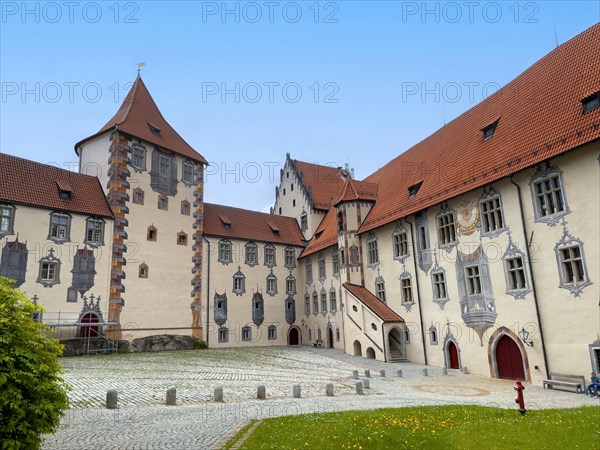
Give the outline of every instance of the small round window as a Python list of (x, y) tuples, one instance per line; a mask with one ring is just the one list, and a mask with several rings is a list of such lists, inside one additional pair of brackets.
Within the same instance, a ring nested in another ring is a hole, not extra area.
[(353, 305), (352, 308), (354, 312), (357, 312), (358, 310), (357, 306), (355, 305)]
[(375, 323), (371, 323), (371, 328), (376, 331), (377, 329), (377, 325)]

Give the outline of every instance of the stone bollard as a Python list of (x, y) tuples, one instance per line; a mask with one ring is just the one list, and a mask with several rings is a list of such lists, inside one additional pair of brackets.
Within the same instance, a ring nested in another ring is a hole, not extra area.
[(166, 400), (165, 404), (169, 406), (175, 406), (176, 404), (176, 389), (177, 388), (174, 387), (170, 388), (166, 391)]
[(353, 370), (353, 379), (359, 379), (359, 377), (358, 370)]
[(469, 372), (467, 367), (465, 366), (464, 365), (461, 369), (462, 373), (464, 374), (468, 374)]
[(326, 383), (326, 396), (334, 396), (334, 386), (332, 383), (328, 383), (327, 385)]
[(262, 400), (266, 399), (266, 389), (264, 385), (259, 385), (257, 389), (257, 398)]
[(423, 370), (423, 376), (427, 377), (428, 375), (428, 370), (429, 369), (425, 368)]
[(448, 373), (447, 367), (443, 367), (442, 373), (444, 374), (442, 375), (447, 375)]
[(386, 375), (386, 374), (385, 370), (380, 370), (380, 375), (381, 377), (385, 377)]
[(117, 390), (108, 390), (106, 396), (106, 408), (109, 409), (117, 409), (118, 407), (118, 397)]
[(214, 401), (217, 402), (223, 402), (224, 400), (223, 388), (222, 386), (218, 386), (214, 388)]
[(296, 398), (301, 398), (301, 387), (299, 384), (295, 384), (294, 386), (293, 384), (293, 397)]
[(359, 381), (356, 384), (356, 394), (359, 395), (364, 395), (363, 387), (363, 383)]
[(399, 377), (403, 377), (403, 375), (402, 370), (398, 370), (397, 372), (397, 376)]
[(365, 372), (365, 377), (370, 378), (371, 376), (370, 374), (370, 370), (368, 369), (366, 369)]
[(365, 389), (369, 389), (370, 387), (370, 380), (368, 378), (364, 378), (363, 377), (362, 384)]

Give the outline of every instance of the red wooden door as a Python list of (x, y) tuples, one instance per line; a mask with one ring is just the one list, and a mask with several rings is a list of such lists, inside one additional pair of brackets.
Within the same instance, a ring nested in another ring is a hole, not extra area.
[(94, 337), (98, 336), (98, 325), (86, 325), (89, 324), (94, 324), (98, 323), (98, 318), (95, 314), (87, 313), (82, 317), (80, 321), (82, 325), (80, 328), (80, 337)]
[(329, 328), (328, 331), (328, 339), (329, 337), (328, 344), (328, 348), (333, 348), (333, 333), (332, 328)]
[(496, 362), (498, 370), (498, 377), (505, 379), (517, 379), (524, 380), (525, 378), (522, 356), (519, 348), (515, 341), (505, 334), (499, 340), (496, 347)]
[(450, 364), (450, 368), (453, 369), (460, 369), (459, 364), (458, 351), (455, 344), (451, 341), (448, 344), (448, 352)]
[(299, 340), (298, 331), (296, 328), (291, 328), (289, 332), (289, 345), (297, 345), (299, 344)]

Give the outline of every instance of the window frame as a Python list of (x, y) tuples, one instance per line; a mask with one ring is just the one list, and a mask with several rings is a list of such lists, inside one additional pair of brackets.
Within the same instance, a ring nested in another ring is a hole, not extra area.
[(276, 340), (277, 338), (277, 327), (274, 325), (270, 325), (267, 330), (268, 330), (268, 340)]
[(195, 166), (189, 160), (183, 160), (182, 163), (182, 173), (181, 180), (186, 186), (190, 186), (194, 185), (194, 178)]
[[(548, 165), (544, 170), (538, 170), (531, 178), (529, 183), (534, 213), (534, 222), (545, 223), (553, 227), (563, 217), (571, 212), (568, 204), (562, 171), (554, 167)], [(563, 208), (561, 211), (556, 211), (549, 214), (544, 212), (547, 210), (548, 198), (552, 199), (550, 203), (554, 202), (558, 199)], [(558, 180), (558, 186), (554, 185), (551, 189), (545, 191), (544, 183), (550, 180)], [(541, 185), (542, 192), (537, 191)]]
[(320, 252), (318, 255), (318, 277), (319, 281), (323, 281), (327, 278), (326, 269), (326, 260), (324, 252)]
[(227, 265), (233, 262), (232, 252), (233, 248), (232, 242), (228, 239), (221, 239), (218, 243), (218, 257), (217, 261), (225, 265)]
[(220, 327), (218, 330), (218, 343), (228, 343), (229, 341), (229, 329), (226, 327)]
[(313, 310), (312, 312), (314, 316), (318, 315), (319, 311), (319, 298), (318, 294), (315, 289), (312, 295), (312, 304)]
[[(238, 265), (238, 270), (232, 277), (232, 292), (238, 296), (239, 296), (243, 295), (246, 291), (245, 290), (245, 276), (241, 271), (239, 266)], [(239, 282), (239, 287), (235, 285)]]
[(378, 276), (375, 281), (375, 295), (378, 299), (384, 303), (387, 303), (385, 288), (385, 282), (383, 278), (384, 277)]
[[(134, 188), (132, 192), (132, 202), (133, 204), (144, 205), (145, 194), (143, 190), (140, 188)], [(136, 199), (137, 194), (138, 195), (142, 198), (140, 200)]]
[[(103, 219), (94, 217), (88, 217), (86, 220), (86, 228), (84, 242), (88, 245), (92, 247), (98, 247), (104, 245), (105, 226), (105, 222)], [(97, 241), (91, 240), (89, 235), (90, 231), (94, 231), (94, 229), (91, 230), (90, 227), (91, 224), (95, 224), (100, 225), (99, 232), (99, 238)]]
[(392, 240), (393, 258), (400, 261), (404, 261), (409, 256), (408, 243), (408, 233), (406, 229), (402, 228), (397, 228), (392, 235)]
[(366, 243), (367, 247), (368, 267), (374, 267), (380, 264), (378, 246), (378, 241), (377, 237), (373, 233), (368, 238)]
[(183, 215), (190, 216), (191, 212), (191, 207), (190, 202), (186, 200), (182, 200), (180, 206), (180, 211), (181, 215)]
[[(47, 239), (52, 241), (58, 244), (61, 244), (66, 242), (70, 242), (71, 225), (72, 217), (70, 214), (57, 211), (50, 212), (50, 219), (49, 230)], [(57, 236), (53, 236), (54, 218), (62, 218), (66, 219), (66, 224), (57, 224), (57, 226), (61, 226), (65, 228), (65, 237), (58, 237), (58, 227), (57, 230)]]
[(294, 269), (296, 266), (296, 253), (294, 248), (292, 247), (286, 247), (284, 251), (284, 266), (289, 269)]
[(255, 242), (251, 241), (246, 243), (244, 249), (245, 253), (244, 256), (245, 264), (251, 267), (258, 265), (259, 258), (258, 255), (258, 246)]
[(297, 294), (296, 293), (296, 280), (291, 273), (290, 274), (286, 279), (286, 294), (291, 295)]
[(304, 210), (300, 217), (300, 227), (302, 231), (306, 231), (308, 228), (308, 215)]
[[(14, 205), (4, 204), (0, 204), (0, 238), (3, 238), (4, 236), (13, 235), (14, 233), (14, 228), (16, 212), (16, 208)], [(8, 227), (4, 230), (2, 229), (2, 225), (5, 221), (6, 217), (8, 222)], [(3, 211), (8, 211), (8, 215), (5, 215)]]
[(482, 273), (481, 268), (479, 264), (469, 264), (464, 267), (466, 293), (467, 297), (479, 297), (483, 295), (483, 290)]
[(266, 278), (266, 290), (265, 290), (268, 295), (273, 296), (277, 294), (278, 293), (277, 284), (277, 277), (271, 272)]
[(271, 268), (276, 266), (277, 265), (276, 260), (276, 248), (272, 243), (268, 243), (264, 245), (264, 265)]
[(445, 208), (439, 212), (436, 217), (436, 224), (439, 248), (450, 249), (458, 244), (458, 236), (456, 226), (456, 218), (453, 210), (451, 209)]
[(321, 313), (324, 315), (326, 314), (329, 308), (328, 307), (328, 297), (327, 292), (324, 287), (323, 289), (322, 287), (320, 294), (321, 309)]
[(244, 326), (241, 331), (242, 339), (244, 342), (252, 341), (252, 328), (249, 326)]
[[(481, 225), (481, 236), (492, 237), (497, 236), (507, 229), (503, 207), (502, 197), (498, 191), (494, 190), (485, 193), (478, 202)], [(492, 228), (492, 221), (496, 226)], [(497, 226), (499, 221), (502, 226)], [(490, 218), (493, 219), (491, 222)]]
[(305, 262), (305, 274), (306, 284), (310, 285), (313, 281), (312, 260), (312, 255), (310, 255), (306, 257)]
[(329, 291), (329, 295), (330, 309), (331, 313), (334, 314), (337, 312), (337, 293), (334, 287), (332, 285), (332, 287)]
[[(138, 172), (146, 171), (147, 157), (147, 152), (144, 146), (137, 144), (133, 144), (131, 151), (131, 165), (134, 170)], [(136, 157), (141, 157), (141, 164), (136, 164)]]

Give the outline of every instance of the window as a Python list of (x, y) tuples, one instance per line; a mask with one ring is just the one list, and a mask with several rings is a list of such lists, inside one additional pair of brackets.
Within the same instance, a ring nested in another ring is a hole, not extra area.
[(229, 332), (228, 328), (222, 327), (218, 329), (218, 342), (220, 343), (224, 343), (228, 342), (229, 338)]
[(312, 259), (309, 255), (306, 259), (305, 266), (306, 284), (311, 284), (313, 280), (312, 273)]
[(406, 344), (410, 344), (410, 333), (409, 329), (405, 328), (404, 331), (404, 336), (405, 342)]
[(564, 195), (562, 186), (560, 173), (555, 173), (544, 177), (536, 179), (532, 184), (534, 193), (536, 212), (538, 217), (541, 218), (554, 215), (566, 211), (566, 206), (564, 200)]
[(293, 199), (292, 204), (293, 207), (297, 206), (296, 205), (296, 201), (297, 200)]
[(411, 278), (407, 277), (401, 279), (401, 298), (403, 303), (412, 303), (413, 301), (412, 290), (411, 282)]
[(145, 148), (138, 146), (134, 146), (132, 150), (132, 156), (131, 161), (134, 168), (140, 171), (145, 170), (146, 166), (146, 152)]
[(479, 269), (479, 266), (469, 266), (465, 268), (467, 288), (467, 295), (472, 296), (481, 294), (481, 281)]
[(247, 326), (242, 328), (242, 341), (251, 341), (252, 339), (252, 331), (250, 327)]
[(414, 198), (417, 194), (419, 190), (423, 183), (423, 181), (422, 181), (418, 183), (410, 186), (408, 189), (409, 193), (409, 199)]
[(300, 224), (301, 228), (302, 231), (306, 231), (308, 228), (308, 219), (306, 211), (301, 214), (300, 220)]
[(233, 279), (233, 287), (232, 291), (237, 295), (241, 295), (246, 292), (245, 291), (245, 277), (241, 271), (239, 266), (238, 271), (234, 274)]
[(11, 206), (5, 205), (0, 205), (0, 237), (9, 234), (13, 234), (14, 224), (14, 220), (15, 208)]
[(403, 230), (402, 231), (398, 231), (393, 234), (393, 246), (394, 258), (400, 258), (404, 257), (408, 255), (408, 247), (407, 232)]
[(194, 183), (194, 165), (187, 161), (182, 162), (182, 180), (185, 184), (190, 185)]
[(45, 287), (51, 287), (56, 284), (60, 284), (60, 271), (61, 261), (54, 256), (55, 248), (50, 248), (46, 256), (40, 259), (40, 263), (38, 277), (37, 282), (42, 284)]
[(143, 205), (144, 203), (144, 192), (142, 189), (136, 188), (133, 191), (133, 203)]
[(311, 341), (312, 341), (312, 329), (309, 328), (308, 331), (308, 340)]
[(433, 299), (436, 300), (447, 299), (447, 292), (445, 276), (445, 271), (439, 271), (437, 272), (433, 272), (431, 276), (432, 280), (433, 290)]
[(499, 119), (497, 120), (491, 124), (481, 129), (481, 130), (483, 134), (483, 141), (486, 141), (491, 138), (494, 134), (497, 126), (499, 122)]
[(339, 275), (340, 271), (339, 258), (339, 253), (337, 245), (333, 250), (332, 255), (333, 275), (335, 276)]
[(283, 188), (283, 196), (287, 195), (286, 194), (286, 190), (287, 189)]
[(296, 282), (295, 278), (291, 275), (289, 275), (286, 279), (286, 294), (292, 295), (296, 293)]
[(228, 264), (232, 262), (232, 245), (230, 241), (226, 239), (219, 241), (218, 248), (218, 261), (224, 264)]
[(70, 216), (56, 213), (52, 213), (50, 223), (50, 231), (48, 239), (52, 240), (56, 242), (64, 242), (70, 240)]
[(292, 247), (287, 247), (285, 250), (285, 267), (289, 269), (292, 269), (296, 267), (296, 260), (295, 251)]
[(188, 237), (186, 233), (182, 231), (177, 234), (177, 245), (187, 246), (188, 241)]
[(72, 192), (68, 190), (61, 190), (63, 189), (59, 190), (59, 196), (61, 200), (71, 200), (72, 196)]
[(318, 306), (319, 308), (318, 301), (318, 295), (315, 291), (313, 294), (313, 314), (316, 315), (318, 314)]
[(577, 244), (562, 248), (559, 251), (559, 257), (561, 269), (561, 280), (563, 285), (575, 285), (579, 283), (583, 283), (587, 281), (580, 244)]
[(277, 278), (272, 273), (267, 277), (266, 282), (266, 288), (267, 294), (271, 295), (272, 296), (276, 294), (277, 294)]
[(318, 258), (318, 266), (319, 280), (322, 280), (321, 281), (326, 279), (326, 271), (325, 256), (323, 252), (320, 252)]
[(149, 123), (148, 124), (149, 128), (152, 134), (156, 136), (160, 136), (161, 130), (157, 127)]
[(425, 226), (419, 226), (418, 229), (418, 235), (419, 249), (422, 250), (426, 250), (430, 247), (429, 246), (427, 238), (427, 231)]
[[(95, 263), (96, 261), (93, 250), (86, 247), (81, 249), (77, 249), (73, 257), (72, 282), (69, 289), (71, 292), (75, 291), (83, 293), (94, 287), (95, 269)], [(67, 296), (67, 301), (69, 301), (73, 294)], [(77, 299), (77, 295), (75, 292), (75, 302)]]
[(92, 246), (104, 245), (104, 223), (102, 220), (92, 219), (87, 219), (87, 224), (86, 238), (85, 242)]
[(323, 289), (321, 292), (321, 311), (324, 315), (327, 311), (327, 292)]
[(344, 249), (341, 249), (339, 250), (340, 254), (340, 258), (342, 266), (345, 266), (346, 262), (345, 253)]
[(157, 229), (152, 224), (151, 226), (147, 228), (147, 240), (156, 242), (157, 240)]
[(264, 265), (270, 267), (276, 266), (276, 254), (275, 247), (271, 244), (266, 244), (264, 248)]
[(525, 273), (523, 260), (521, 256), (516, 256), (505, 259), (508, 283), (508, 290), (521, 290), (526, 289), (527, 285)]
[(375, 265), (379, 263), (378, 248), (378, 243), (376, 237), (372, 235), (372, 236), (368, 238), (367, 242), (368, 256), (368, 264), (371, 265)]
[(495, 195), (494, 197), (485, 199), (480, 202), (480, 206), (482, 229), (482, 233), (490, 233), (504, 228), (504, 224), (501, 201), (499, 195)]
[(337, 220), (338, 228), (338, 232), (342, 232), (344, 228), (344, 221), (343, 212), (341, 211), (340, 210), (337, 214)]
[(250, 242), (246, 244), (245, 249), (245, 263), (250, 266), (253, 266), (258, 264), (258, 248), (256, 244), (252, 242)]
[(385, 303), (386, 301), (385, 289), (385, 285), (384, 281), (382, 277), (378, 277), (375, 283), (375, 287), (376, 295), (378, 299)]
[(149, 269), (147, 264), (143, 263), (139, 265), (138, 272), (138, 277), (141, 278), (148, 278), (149, 273)]
[(279, 207), (279, 212), (278, 210), (280, 216), (281, 214), (282, 216), (282, 209), (283, 208)]
[(294, 189), (294, 185), (292, 183), (290, 186), (290, 189), (293, 193)]
[(334, 288), (332, 288), (329, 293), (330, 299), (330, 306), (331, 312), (333, 312), (337, 311), (337, 305), (336, 292)]
[(190, 203), (187, 201), (185, 200), (181, 202), (181, 206), (180, 211), (182, 215), (190, 215)]
[(600, 91), (582, 100), (583, 110), (584, 113), (587, 113), (593, 110), (600, 108)]
[(305, 315), (308, 316), (309, 316), (310, 312), (310, 297), (307, 292), (304, 297), (305, 303)]
[(375, 323), (371, 323), (371, 327), (373, 331), (377, 331), (378, 328), (376, 324)]
[(57, 279), (58, 271), (58, 264), (54, 262), (42, 262), (41, 269), (41, 280), (46, 281), (54, 281)]
[(429, 327), (430, 343), (432, 345), (437, 345), (438, 343), (438, 336), (437, 329), (433, 324)]
[(18, 238), (11, 242), (7, 241), (2, 250), (0, 262), (0, 276), (14, 280), (13, 286), (18, 287), (25, 282), (26, 276), (28, 253), (26, 243), (19, 242)]
[(355, 265), (359, 263), (359, 250), (358, 246), (354, 245), (353, 244), (350, 248), (350, 263)]
[(277, 337), (277, 330), (276, 326), (272, 325), (268, 327), (268, 340), (275, 340)]
[(170, 177), (171, 175), (171, 160), (168, 156), (160, 155), (159, 156), (159, 172), (160, 176), (165, 177)]
[(438, 230), (438, 239), (440, 245), (447, 245), (452, 244), (456, 242), (456, 232), (455, 227), (454, 216), (453, 212), (448, 212), (440, 214), (437, 218)]
[(168, 197), (160, 195), (158, 197), (158, 209), (164, 210), (168, 210)]
[(340, 331), (338, 327), (336, 330), (336, 341), (339, 342), (340, 340)]

